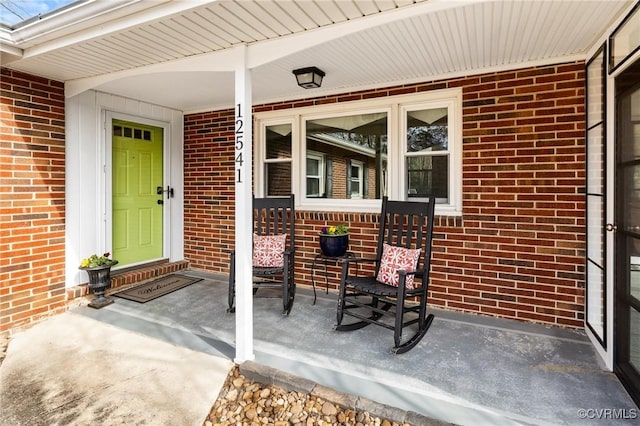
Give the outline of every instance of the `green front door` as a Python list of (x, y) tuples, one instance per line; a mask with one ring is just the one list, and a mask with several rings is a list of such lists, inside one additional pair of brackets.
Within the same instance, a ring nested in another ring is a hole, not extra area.
[(113, 120), (112, 135), (113, 164), (112, 213), (113, 223), (112, 227), (113, 257), (122, 265), (134, 264), (161, 258), (163, 254), (163, 205), (164, 193), (158, 194), (158, 188), (163, 189), (163, 129), (125, 121)]

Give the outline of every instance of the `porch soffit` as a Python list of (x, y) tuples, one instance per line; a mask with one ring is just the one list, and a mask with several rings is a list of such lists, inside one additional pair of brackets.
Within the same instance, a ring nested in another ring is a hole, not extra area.
[[(2, 34), (3, 66), (66, 82), (68, 95), (91, 88), (189, 112), (231, 106), (234, 95), (232, 70), (237, 62), (236, 46), (248, 45), (248, 62), (253, 72), (253, 97), (255, 103), (357, 90), (369, 87), (427, 80), (453, 75), (465, 75), (483, 71), (585, 59), (586, 53), (633, 4), (631, 0), (520, 1), (370, 0), (304, 1), (260, 0), (206, 0), (183, 2), (114, 0), (114, 10), (104, 10), (92, 17), (78, 18), (82, 7), (88, 8), (105, 2), (86, 2), (73, 10), (76, 22), (59, 23), (64, 16), (53, 16), (58, 23), (37, 22), (8, 35)], [(305, 90), (296, 86), (291, 69), (314, 65), (328, 73), (321, 89)], [(47, 29), (38, 36), (38, 24)]]

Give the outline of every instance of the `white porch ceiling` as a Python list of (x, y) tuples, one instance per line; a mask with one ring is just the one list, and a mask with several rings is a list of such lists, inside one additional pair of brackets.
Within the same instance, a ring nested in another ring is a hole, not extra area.
[[(0, 36), (3, 66), (69, 83), (67, 87), (91, 88), (182, 110), (187, 112), (232, 106), (234, 101), (233, 67), (237, 57), (223, 54), (241, 45), (248, 45), (249, 64), (252, 68), (254, 103), (324, 95), (378, 86), (424, 81), (454, 75), (467, 75), (485, 71), (585, 59), (587, 51), (597, 43), (606, 30), (635, 3), (630, 0), (332, 0), (199, 0), (179, 1), (157, 0), (91, 0), (13, 31), (1, 30)], [(291, 70), (307, 66), (317, 66), (327, 73), (321, 89), (307, 90), (298, 88)]]

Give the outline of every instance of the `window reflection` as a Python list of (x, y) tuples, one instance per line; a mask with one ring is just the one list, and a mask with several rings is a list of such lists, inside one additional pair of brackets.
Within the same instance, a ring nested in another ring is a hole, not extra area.
[(355, 199), (378, 199), (382, 197), (385, 185), (384, 178), (387, 165), (387, 113), (369, 113), (310, 120), (306, 120), (306, 197), (312, 198)]
[(291, 158), (292, 136), (292, 126), (289, 122), (285, 124), (265, 126), (265, 134), (266, 158), (264, 163), (265, 171), (265, 191), (267, 196), (283, 196), (291, 193)]
[(407, 132), (406, 156), (407, 184), (407, 194), (409, 198), (426, 198), (433, 194), (441, 202), (448, 202), (449, 195), (449, 158), (448, 151), (449, 145), (448, 108), (434, 108), (406, 112)]

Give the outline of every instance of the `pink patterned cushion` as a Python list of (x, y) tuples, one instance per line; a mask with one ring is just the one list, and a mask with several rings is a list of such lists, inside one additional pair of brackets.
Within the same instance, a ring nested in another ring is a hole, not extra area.
[[(383, 252), (380, 266), (377, 277), (377, 281), (396, 287), (399, 285), (399, 275), (396, 271), (401, 269), (404, 270), (415, 270), (422, 249), (409, 249), (401, 247), (389, 245), (385, 243), (383, 245)], [(407, 275), (404, 286), (408, 289), (413, 289), (414, 275)]]
[(260, 235), (254, 234), (253, 241), (253, 266), (260, 267), (282, 267), (284, 264), (284, 259), (283, 254), (284, 253), (287, 234), (273, 235)]

